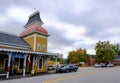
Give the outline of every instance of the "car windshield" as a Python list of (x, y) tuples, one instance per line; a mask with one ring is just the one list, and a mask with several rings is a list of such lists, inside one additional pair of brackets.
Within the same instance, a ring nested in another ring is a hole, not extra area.
[(64, 69), (68, 67), (66, 66), (63, 67)]
[(66, 65), (62, 65), (61, 68), (64, 68), (65, 66)]

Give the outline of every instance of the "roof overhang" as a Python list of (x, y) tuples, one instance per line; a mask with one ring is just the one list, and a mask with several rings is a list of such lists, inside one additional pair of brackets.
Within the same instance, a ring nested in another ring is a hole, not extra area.
[(0, 52), (15, 53), (22, 53), (27, 54), (40, 55), (53, 56), (60, 56), (60, 54), (59, 53), (55, 53), (45, 52), (38, 52), (30, 51), (18, 50), (10, 49), (0, 48)]

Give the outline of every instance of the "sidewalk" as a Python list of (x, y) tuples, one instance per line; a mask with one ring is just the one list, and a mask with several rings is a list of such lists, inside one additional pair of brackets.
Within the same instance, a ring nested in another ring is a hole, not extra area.
[(33, 76), (30, 74), (26, 74), (24, 77), (23, 74), (18, 74), (12, 75), (11, 74), (9, 78), (6, 78), (6, 76), (1, 76), (0, 78), (0, 82), (2, 80), (6, 80), (17, 79), (29, 77), (33, 77), (37, 76), (46, 75), (54, 74), (56, 72), (54, 71), (47, 71), (49, 72), (39, 73), (38, 73)]
[[(11, 76), (7, 79), (6, 76), (0, 77), (0, 81), (3, 80), (7, 80), (16, 79), (24, 78), (28, 77), (32, 77), (44, 75), (48, 75), (55, 74), (55, 70), (53, 70), (46, 72), (42, 73), (38, 73), (33, 76), (29, 73), (30, 74), (27, 73), (24, 77), (23, 74), (21, 74), (9, 75)], [(93, 68), (94, 67), (80, 67), (77, 69), (81, 70), (85, 70)]]
[(92, 66), (90, 67), (80, 67), (78, 68), (79, 70), (84, 69), (89, 69), (94, 68)]

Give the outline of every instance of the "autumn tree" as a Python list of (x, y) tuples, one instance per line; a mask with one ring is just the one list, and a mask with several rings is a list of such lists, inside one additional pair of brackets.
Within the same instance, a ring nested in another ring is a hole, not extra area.
[(113, 60), (115, 55), (114, 46), (112, 43), (111, 45), (109, 41), (102, 41), (104, 42), (98, 41), (100, 42), (96, 43), (95, 52), (96, 50), (96, 60), (99, 62), (105, 62), (112, 61)]
[(80, 49), (82, 48), (78, 49), (74, 51), (70, 51), (68, 55), (68, 59), (70, 63), (76, 63), (83, 62), (87, 63), (88, 61), (88, 57), (87, 53), (85, 49)]
[(73, 63), (77, 63), (79, 59), (78, 59), (76, 51), (72, 51), (68, 53), (70, 54), (69, 55), (68, 58), (69, 62)]

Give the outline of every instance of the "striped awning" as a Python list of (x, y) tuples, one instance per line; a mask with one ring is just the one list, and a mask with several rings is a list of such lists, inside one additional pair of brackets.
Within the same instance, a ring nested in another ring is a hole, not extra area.
[(31, 54), (39, 55), (43, 55), (56, 56), (60, 56), (60, 54), (59, 53), (55, 53), (45, 52), (38, 52), (30, 51), (18, 50), (12, 49), (0, 48), (0, 51), (6, 52), (10, 53), (8, 52), (14, 53), (18, 53)]

